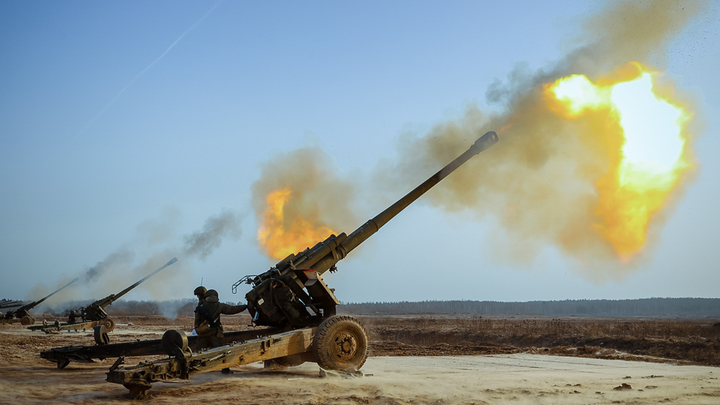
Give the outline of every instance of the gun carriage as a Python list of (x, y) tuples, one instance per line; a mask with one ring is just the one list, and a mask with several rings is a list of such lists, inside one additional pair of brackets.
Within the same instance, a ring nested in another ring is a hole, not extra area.
[[(95, 363), (95, 360), (124, 357), (155, 356), (167, 354), (161, 338), (152, 340), (120, 343), (100, 344), (89, 346), (76, 345), (49, 349), (39, 353), (42, 358), (56, 363), (58, 369), (64, 369), (70, 362), (87, 363)], [(222, 345), (228, 345), (234, 342), (242, 342), (287, 331), (281, 328), (260, 329), (226, 332), (222, 340)], [(200, 349), (197, 336), (187, 336), (188, 348), (197, 353)]]

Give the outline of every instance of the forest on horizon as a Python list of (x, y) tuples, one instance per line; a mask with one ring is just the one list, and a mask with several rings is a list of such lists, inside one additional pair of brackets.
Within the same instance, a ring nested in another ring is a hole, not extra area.
[[(687, 318), (720, 318), (720, 298), (648, 298), (644, 299), (610, 300), (573, 300), (551, 301), (507, 302), (460, 300), (452, 301), (391, 302), (345, 303), (338, 307), (338, 313), (352, 315), (469, 315), (546, 316), (641, 317), (662, 318), (666, 317)], [(163, 315), (172, 319), (180, 315), (193, 315), (197, 300), (187, 299), (164, 301), (129, 301), (119, 300), (106, 308), (109, 315)], [(68, 309), (87, 305), (91, 302), (79, 301), (63, 304), (61, 308), (51, 308), (47, 311), (58, 316)]]

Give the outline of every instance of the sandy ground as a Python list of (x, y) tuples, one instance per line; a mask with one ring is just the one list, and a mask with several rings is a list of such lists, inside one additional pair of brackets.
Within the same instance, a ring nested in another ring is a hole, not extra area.
[[(691, 366), (522, 354), (506, 355), (441, 357), (374, 357), (367, 360), (362, 377), (344, 377), (333, 373), (321, 379), (317, 365), (310, 363), (279, 371), (264, 370), (261, 363), (236, 368), (230, 376), (216, 372), (195, 376), (189, 381), (154, 384), (147, 400), (133, 401), (127, 397), (127, 391), (123, 386), (104, 382), (104, 374), (108, 365), (85, 367), (72, 366), (65, 370), (57, 370), (49, 364), (5, 368), (0, 377), (0, 403), (113, 403), (146, 402), (156, 404), (214, 403), (283, 404), (460, 404), (508, 403), (529, 404), (653, 404), (657, 403), (690, 404), (716, 404), (720, 402), (720, 385), (717, 367)], [(627, 389), (618, 390), (624, 383)]]
[[(54, 363), (39, 358), (39, 352), (48, 348), (77, 344), (90, 345), (94, 341), (90, 333), (66, 333), (47, 335), (12, 325), (0, 328), (0, 404), (68, 403), (79, 404), (112, 403), (193, 404), (201, 403), (298, 404), (490, 404), (501, 403), (534, 404), (637, 404), (664, 403), (687, 404), (720, 404), (720, 367), (543, 355), (523, 353), (486, 355), (401, 357), (370, 356), (362, 370), (365, 376), (349, 377), (331, 373), (322, 378), (317, 364), (306, 363), (298, 367), (276, 370), (265, 369), (258, 363), (234, 368), (234, 374), (226, 375), (216, 372), (193, 376), (191, 380), (154, 384), (146, 400), (132, 400), (123, 386), (105, 382), (105, 375), (114, 358), (93, 364), (71, 363), (66, 369), (58, 370)], [(113, 342), (158, 339), (167, 326), (118, 325), (112, 336)], [(137, 364), (142, 358), (128, 358), (127, 364)]]

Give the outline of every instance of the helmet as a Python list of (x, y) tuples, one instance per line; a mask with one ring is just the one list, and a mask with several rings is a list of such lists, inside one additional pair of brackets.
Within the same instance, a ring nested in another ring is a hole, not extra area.
[(197, 296), (198, 295), (203, 296), (207, 291), (207, 289), (203, 286), (199, 286), (194, 290), (193, 294)]

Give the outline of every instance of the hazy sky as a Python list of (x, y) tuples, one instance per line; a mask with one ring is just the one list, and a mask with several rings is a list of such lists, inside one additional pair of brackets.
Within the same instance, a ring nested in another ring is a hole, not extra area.
[[(502, 106), (488, 101), (489, 89), (516, 81), (518, 72), (550, 71), (575, 50), (588, 44), (586, 20), (607, 10), (605, 3), (592, 1), (533, 1), (253, 2), (231, 1), (157, 1), (105, 2), (3, 1), (0, 9), (0, 298), (37, 299), (77, 276), (83, 280), (53, 299), (98, 298), (123, 289), (177, 255), (179, 261), (127, 296), (130, 300), (188, 298), (201, 281), (227, 301), (241, 301), (246, 287), (233, 296), (229, 287), (244, 275), (261, 273), (274, 263), (258, 247), (252, 188), (268, 165), (294, 164), (290, 157), (299, 147), (322, 149), (334, 176), (358, 183), (357, 223), (339, 231), (348, 233), (386, 207), (366, 198), (372, 178), (394, 179), (394, 172), (377, 173), (400, 159), (406, 139), (423, 139), (435, 126), (461, 119), (468, 110), (502, 114)], [(693, 146), (699, 168), (634, 266), (617, 265), (610, 277), (587, 275), (555, 245), (542, 245), (529, 260), (517, 261), (490, 254), (500, 221), (489, 214), (481, 218), (462, 210), (450, 214), (422, 199), (402, 213), (324, 278), (342, 302), (462, 299), (511, 301), (664, 297), (720, 297), (719, 195), (720, 154), (720, 11), (713, 3), (679, 28), (651, 58), (640, 49), (637, 58), (654, 60), (679, 91), (692, 97), (697, 130)], [(636, 23), (617, 17), (608, 29), (616, 30)], [(400, 184), (393, 190), (398, 198), (417, 184)], [(512, 247), (524, 257), (522, 237)], [(655, 2), (651, 8), (669, 7), (668, 2)]]

